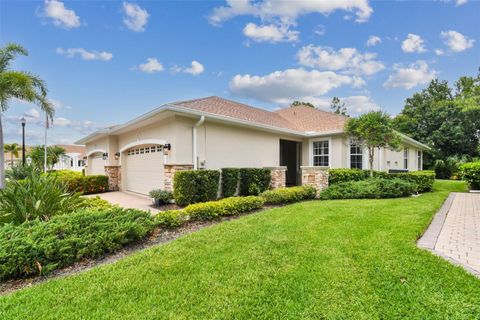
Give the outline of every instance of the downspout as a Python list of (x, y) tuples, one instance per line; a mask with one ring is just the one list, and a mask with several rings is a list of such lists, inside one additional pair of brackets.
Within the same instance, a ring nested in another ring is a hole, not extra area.
[(199, 120), (195, 124), (192, 129), (192, 151), (193, 165), (193, 169), (196, 170), (197, 170), (198, 166), (197, 161), (197, 127), (198, 127), (203, 124), (205, 120), (205, 116), (201, 116)]

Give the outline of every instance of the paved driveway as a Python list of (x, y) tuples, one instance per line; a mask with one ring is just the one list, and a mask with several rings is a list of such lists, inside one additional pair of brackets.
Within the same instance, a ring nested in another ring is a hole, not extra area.
[(138, 194), (127, 192), (115, 191), (117, 192), (108, 192), (99, 194), (89, 195), (86, 197), (93, 197), (98, 196), (103, 199), (108, 201), (113, 204), (117, 204), (124, 208), (129, 208), (150, 211), (153, 213), (156, 213), (160, 211), (152, 206), (152, 200), (150, 197)]
[(437, 214), (429, 227), (418, 243), (420, 247), (428, 249), (441, 256), (457, 264), (461, 265), (470, 272), (480, 277), (480, 194), (468, 193), (452, 193)]

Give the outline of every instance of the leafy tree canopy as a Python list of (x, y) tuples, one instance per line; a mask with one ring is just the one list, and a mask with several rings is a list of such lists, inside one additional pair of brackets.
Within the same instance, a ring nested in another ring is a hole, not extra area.
[(315, 108), (315, 106), (309, 102), (299, 101), (297, 100), (293, 102), (290, 106), (292, 107), (301, 106), (305, 106)]
[(344, 102), (340, 102), (342, 101), (337, 97), (333, 97), (330, 106), (331, 110), (336, 114), (347, 115), (347, 109)]
[[(48, 169), (52, 169), (55, 164), (59, 162), (61, 156), (65, 155), (65, 149), (58, 146), (51, 146), (47, 148), (47, 165)], [(30, 151), (28, 155), (31, 158), (33, 166), (38, 169), (42, 169), (44, 166), (44, 146), (34, 146)]]

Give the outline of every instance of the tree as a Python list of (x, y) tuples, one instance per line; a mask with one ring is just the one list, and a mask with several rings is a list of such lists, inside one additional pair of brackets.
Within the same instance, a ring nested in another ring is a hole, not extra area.
[(314, 108), (316, 107), (312, 104), (308, 102), (306, 102), (295, 100), (297, 101), (294, 101), (291, 105), (291, 107), (301, 106), (305, 106)]
[(4, 152), (4, 146), (3, 131), (1, 119), (2, 114), (8, 109), (10, 100), (14, 98), (36, 104), (44, 111), (51, 120), (53, 118), (54, 108), (47, 99), (47, 87), (44, 81), (38, 77), (28, 72), (10, 70), (11, 64), (17, 55), (28, 55), (27, 50), (18, 44), (10, 43), (0, 49), (0, 189), (3, 189), (5, 185)]
[(4, 147), (4, 152), (6, 152), (10, 153), (11, 166), (13, 166), (14, 162), (14, 157), (17, 158), (19, 158), (19, 151), (21, 150), (20, 146), (16, 143), (11, 143), (13, 144), (5, 144)]
[(342, 115), (347, 115), (347, 108), (345, 107), (345, 103), (341, 101), (338, 97), (333, 97), (330, 105), (331, 111), (332, 109), (334, 113)]
[[(32, 161), (32, 165), (37, 169), (40, 170), (44, 167), (45, 151), (44, 146), (34, 146), (30, 151), (28, 155)], [(56, 163), (60, 160), (61, 156), (65, 155), (65, 149), (58, 146), (51, 146), (47, 148), (47, 167), (50, 171)]]
[(356, 118), (350, 118), (346, 125), (346, 132), (356, 143), (361, 145), (368, 150), (370, 176), (373, 176), (373, 165), (375, 149), (384, 148), (388, 148), (396, 150), (400, 147), (401, 140), (399, 134), (397, 134), (393, 128), (392, 122), (389, 115), (380, 111), (371, 111)]

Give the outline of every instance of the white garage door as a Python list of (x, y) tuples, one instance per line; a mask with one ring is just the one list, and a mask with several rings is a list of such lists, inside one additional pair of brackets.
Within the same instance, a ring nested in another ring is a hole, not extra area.
[(143, 146), (133, 148), (127, 151), (126, 170), (125, 169), (126, 177), (126, 189), (129, 191), (147, 195), (153, 189), (163, 188), (164, 184), (164, 155), (160, 146)]
[(105, 160), (103, 160), (103, 154), (101, 153), (97, 153), (91, 156), (92, 157), (90, 163), (91, 166), (89, 170), (89, 174), (92, 175), (105, 175), (105, 170), (104, 168), (105, 164)]

